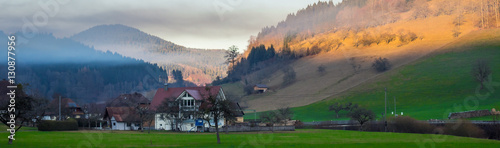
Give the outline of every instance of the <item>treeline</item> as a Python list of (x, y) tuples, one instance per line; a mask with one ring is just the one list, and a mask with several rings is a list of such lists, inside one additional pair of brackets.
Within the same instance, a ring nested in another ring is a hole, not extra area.
[[(289, 61), (297, 58), (296, 53), (287, 49), (283, 49), (290, 52), (285, 52), (277, 53), (273, 45), (266, 48), (264, 45), (261, 45), (256, 47), (251, 48), (249, 54), (246, 58), (242, 56), (238, 57), (240, 58), (232, 67), (228, 68), (227, 77), (221, 79), (220, 77), (213, 82), (212, 85), (217, 85), (230, 82), (234, 82), (242, 80), (246, 83), (246, 85), (253, 83), (249, 80), (245, 77), (249, 74), (266, 68), (271, 65), (274, 65), (278, 63), (282, 63), (285, 61)], [(266, 75), (271, 74), (269, 71)]]
[[(464, 15), (468, 14), (472, 14), (473, 18), (468, 21), (473, 21), (476, 27), (483, 28), (500, 27), (500, 2), (497, 0), (434, 0), (431, 1), (427, 0), (343, 0), (341, 3), (335, 4), (331, 1), (327, 2), (318, 2), (298, 11), (294, 14), (289, 14), (284, 21), (279, 22), (276, 26), (265, 27), (260, 31), (256, 37), (251, 37), (248, 49), (264, 44), (265, 46), (273, 45), (280, 50), (283, 46), (283, 37), (292, 32), (297, 35), (293, 39), (294, 42), (299, 42), (313, 37), (317, 34), (331, 32), (353, 29), (363, 29), (391, 23), (404, 19), (417, 19), (443, 15), (453, 15), (457, 19), (452, 23), (459, 24), (464, 22)], [(401, 15), (406, 12), (410, 13), (409, 18)]]
[[(166, 75), (167, 71), (155, 64), (151, 64), (140, 60), (124, 57), (120, 55), (107, 52), (100, 52), (69, 39), (57, 39), (49, 34), (39, 34), (34, 37), (26, 44), (21, 44), (17, 46), (16, 55), (16, 79), (17, 83), (27, 84), (31, 91), (30, 93), (36, 94), (45, 98), (51, 98), (53, 94), (57, 94), (74, 99), (76, 101), (87, 102), (108, 99), (124, 93), (141, 92), (153, 90), (163, 86), (158, 80), (162, 75)], [(7, 73), (6, 65), (0, 65), (0, 71)], [(1, 58), (7, 61), (6, 56)], [(6, 75), (0, 78), (6, 79)]]

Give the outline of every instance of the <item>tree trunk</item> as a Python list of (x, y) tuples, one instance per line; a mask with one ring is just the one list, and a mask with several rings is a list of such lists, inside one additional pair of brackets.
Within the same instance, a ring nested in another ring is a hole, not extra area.
[(143, 132), (143, 125), (144, 127), (143, 122), (144, 122), (142, 118), (141, 119), (140, 123), (141, 122), (140, 124), (141, 132)]
[(339, 118), (338, 112), (336, 112), (336, 118)]
[(214, 120), (216, 132), (217, 140), (217, 144), (220, 144), (219, 127), (218, 129), (218, 120), (217, 116), (214, 116)]
[(494, 8), (496, 19), (495, 18), (496, 22), (496, 26), (499, 27), (499, 15), (498, 14), (500, 10), (499, 9), (499, 0), (496, 0), (495, 7)]
[(226, 123), (228, 123), (226, 119), (225, 121), (225, 126), (224, 124), (225, 129), (225, 133), (228, 134), (228, 124)]
[[(9, 138), (9, 140), (8, 144), (11, 145), (13, 142), (13, 140)], [(14, 134), (11, 133), (10, 135), (12, 136)]]
[(485, 27), (484, 23), (484, 19), (483, 4), (483, 0), (481, 0), (481, 4), (479, 5), (481, 5), (480, 9), (481, 15), (481, 19), (482, 29), (486, 28)]

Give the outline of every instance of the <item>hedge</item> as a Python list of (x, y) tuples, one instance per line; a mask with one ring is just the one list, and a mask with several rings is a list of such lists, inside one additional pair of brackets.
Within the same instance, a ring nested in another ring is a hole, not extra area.
[(60, 121), (49, 121), (45, 120), (41, 122), (38, 125), (38, 130), (41, 131), (63, 131), (78, 130), (78, 125), (77, 121), (73, 119), (68, 119), (70, 120)]

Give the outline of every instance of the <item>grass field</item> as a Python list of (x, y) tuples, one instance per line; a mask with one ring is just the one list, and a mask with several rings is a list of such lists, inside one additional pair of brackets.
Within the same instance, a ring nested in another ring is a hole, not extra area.
[[(434, 145), (437, 147), (498, 147), (500, 141), (483, 139), (436, 135), (392, 133), (365, 132), (349, 131), (325, 130), (316, 130), (309, 129), (287, 132), (265, 132), (231, 133), (227, 134), (221, 133), (221, 145), (216, 144), (216, 137), (214, 133), (183, 133), (161, 132), (153, 132), (150, 134), (131, 131), (85, 131), (63, 132), (56, 132), (22, 131), (17, 134), (13, 145), (7, 145), (7, 138), (1, 138), (0, 143), (0, 147), (80, 147), (217, 147), (283, 147), (382, 147), (430, 147)], [(2, 132), (0, 137), (7, 137), (8, 133)], [(432, 139), (436, 136), (440, 138), (435, 143)]]
[[(347, 91), (337, 97), (331, 97), (324, 100), (309, 105), (292, 108), (295, 114), (294, 119), (305, 121), (347, 120), (346, 112), (340, 112), (341, 119), (334, 119), (334, 112), (328, 111), (328, 106), (338, 101), (342, 103), (349, 102), (355, 103), (372, 110), (380, 117), (384, 110), (384, 87), (388, 90), (387, 96), (388, 100), (388, 115), (394, 110), (394, 97), (396, 98), (397, 112), (422, 120), (433, 119), (446, 119), (450, 112), (497, 108), (497, 110), (500, 106), (500, 86), (494, 86), (487, 98), (483, 100), (467, 99), (467, 97), (476, 95), (475, 91), (479, 84), (473, 78), (471, 74), (472, 65), (478, 59), (484, 59), (488, 60), (491, 67), (493, 82), (500, 82), (500, 29), (495, 30), (477, 31), (466, 36), (440, 50), (446, 52), (434, 54), (402, 67), (395, 69), (377, 77), (368, 82)], [(481, 91), (481, 95), (487, 93), (487, 91)], [(489, 120), (485, 117), (476, 119)], [(249, 118), (253, 118), (253, 116), (246, 115)]]

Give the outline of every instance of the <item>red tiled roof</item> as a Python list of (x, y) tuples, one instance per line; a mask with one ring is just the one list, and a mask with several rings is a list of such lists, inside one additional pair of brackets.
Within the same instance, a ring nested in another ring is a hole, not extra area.
[(164, 88), (160, 88), (157, 90), (155, 95), (151, 103), (151, 109), (156, 110), (156, 106), (157, 107), (166, 99), (175, 99), (181, 95), (184, 91), (186, 91), (197, 100), (202, 100), (206, 99), (210, 95), (218, 95), (219, 92), (221, 88), (221, 86), (210, 86), (210, 92), (211, 93), (207, 92), (206, 87), (184, 87), (168, 88), (166, 91)]

